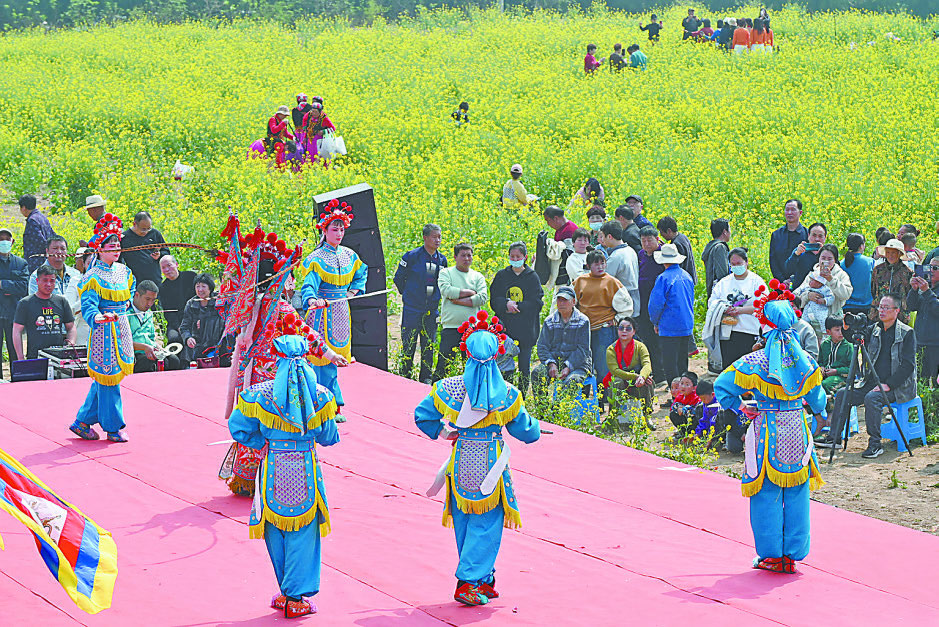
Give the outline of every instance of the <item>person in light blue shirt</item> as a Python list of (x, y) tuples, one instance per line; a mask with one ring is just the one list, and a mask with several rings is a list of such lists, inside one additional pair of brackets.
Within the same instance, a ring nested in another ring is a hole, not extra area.
[(872, 274), (874, 266), (874, 259), (863, 254), (866, 244), (864, 236), (858, 233), (851, 233), (847, 235), (846, 246), (846, 252), (843, 260), (840, 264), (847, 274), (853, 287), (852, 294), (843, 307), (844, 313), (862, 313), (866, 315), (872, 305)]
[(629, 67), (635, 69), (639, 69), (643, 71), (647, 69), (647, 57), (639, 48), (639, 44), (632, 44), (627, 50), (630, 56), (630, 63)]

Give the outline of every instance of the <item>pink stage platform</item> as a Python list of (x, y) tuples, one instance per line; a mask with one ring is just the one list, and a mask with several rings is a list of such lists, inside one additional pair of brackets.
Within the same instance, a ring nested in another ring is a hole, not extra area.
[[(315, 598), (321, 613), (294, 621), (301, 624), (395, 627), (406, 625), (737, 625), (745, 624), (835, 625), (939, 625), (939, 599), (933, 574), (939, 538), (813, 503), (813, 547), (798, 576), (782, 576), (750, 569), (753, 552), (746, 505), (737, 481), (557, 427), (534, 445), (513, 445), (512, 463), (524, 528), (506, 532), (496, 571), (502, 598), (482, 608), (465, 608), (452, 601), (456, 560), (452, 531), (441, 526), (441, 500), (424, 495), (449, 446), (426, 438), (414, 427), (412, 411), (427, 387), (356, 364), (340, 373), (350, 422), (340, 426), (341, 444), (320, 450), (334, 530), (325, 540), (322, 592)], [(0, 385), (0, 445), (113, 534), (119, 550), (119, 571), (112, 608), (92, 617), (77, 609), (43, 566), (30, 535), (10, 517), (0, 512), (0, 531), (8, 547), (0, 555), (0, 625), (261, 625), (286, 620), (266, 607), (276, 586), (263, 541), (247, 539), (248, 500), (231, 496), (215, 475), (226, 446), (209, 444), (229, 438), (222, 416), (225, 370), (133, 375), (122, 386), (129, 444), (79, 441), (66, 430), (88, 389), (89, 380)]]

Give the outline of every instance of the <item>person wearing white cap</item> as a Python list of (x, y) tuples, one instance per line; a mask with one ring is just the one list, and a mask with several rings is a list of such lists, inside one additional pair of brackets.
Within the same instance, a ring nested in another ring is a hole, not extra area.
[(884, 259), (884, 263), (875, 266), (872, 275), (873, 302), (869, 316), (872, 320), (877, 320), (879, 316), (877, 307), (882, 297), (890, 293), (901, 299), (899, 319), (905, 324), (909, 324), (909, 316), (906, 299), (909, 292), (913, 272), (903, 261), (903, 256), (906, 252), (902, 242), (897, 239), (890, 239), (885, 245), (877, 247), (876, 252)]
[(270, 118), (267, 125), (266, 138), (264, 142), (265, 147), (269, 155), (273, 154), (275, 161), (279, 166), (285, 164), (285, 157), (286, 143), (287, 139), (293, 140), (294, 136), (288, 131), (286, 119), (290, 114), (290, 109), (285, 105), (280, 105), (276, 111), (273, 117)]
[(665, 380), (670, 382), (688, 369), (688, 344), (693, 332), (693, 309), (694, 285), (690, 275), (680, 265), (686, 257), (680, 254), (674, 244), (667, 243), (654, 253), (654, 260), (666, 268), (656, 279), (649, 301), (648, 310), (649, 316), (659, 336)]
[(106, 202), (101, 195), (94, 195), (86, 196), (86, 202), (85, 209), (94, 223), (98, 222), (104, 214), (106, 210)]
[(511, 178), (504, 184), (502, 194), (502, 203), (504, 208), (509, 209), (516, 209), (529, 205), (528, 192), (519, 179), (523, 176), (523, 170), (521, 165), (516, 163), (510, 167), (510, 172)]

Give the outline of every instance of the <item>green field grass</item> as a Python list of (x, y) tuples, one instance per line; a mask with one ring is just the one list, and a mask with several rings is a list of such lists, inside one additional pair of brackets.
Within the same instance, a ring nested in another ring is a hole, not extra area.
[[(430, 12), (413, 21), (354, 29), (336, 22), (307, 22), (292, 28), (254, 22), (157, 26), (144, 22), (80, 31), (12, 33), (0, 40), (0, 184), (10, 196), (39, 190), (64, 217), (60, 228), (72, 242), (88, 236), (92, 224), (80, 207), (86, 194), (101, 192), (124, 220), (145, 209), (168, 240), (215, 244), (229, 206), (295, 240), (311, 236), (312, 196), (362, 180), (375, 186), (388, 264), (417, 242), (420, 227), (429, 220), (443, 225), (445, 247), (464, 239), (477, 245), (477, 266), (489, 276), (504, 263), (504, 245), (519, 238), (531, 242), (543, 225), (539, 211), (507, 215), (497, 202), (510, 163), (523, 163), (529, 190), (563, 206), (589, 175), (601, 180), (612, 208), (633, 192), (645, 197), (649, 218), (672, 214), (700, 253), (712, 217), (731, 217), (735, 244), (751, 247), (757, 272), (768, 278), (768, 231), (780, 224), (782, 201), (795, 195), (805, 201), (805, 222), (827, 221), (833, 242), (843, 244), (845, 234), (911, 221), (930, 234), (937, 214), (939, 45), (930, 36), (939, 25), (896, 16), (850, 13), (809, 15), (790, 9), (773, 15), (778, 54), (738, 59), (707, 46), (680, 43), (679, 10), (669, 11), (661, 44), (649, 49), (632, 16), (598, 11), (585, 15)], [(321, 95), (351, 154), (328, 170), (313, 168), (298, 175), (269, 171), (265, 163), (244, 160), (248, 144), (261, 136), (267, 119), (279, 103), (293, 105), (296, 92)], [(614, 43), (642, 43), (650, 59), (645, 73), (582, 75), (583, 48), (592, 41), (606, 57)], [(471, 102), (472, 125), (455, 129), (447, 116), (461, 99)], [(196, 168), (193, 178), (176, 187), (168, 175), (176, 158)], [(585, 225), (582, 209), (571, 217)], [(936, 245), (928, 235), (921, 247)]]

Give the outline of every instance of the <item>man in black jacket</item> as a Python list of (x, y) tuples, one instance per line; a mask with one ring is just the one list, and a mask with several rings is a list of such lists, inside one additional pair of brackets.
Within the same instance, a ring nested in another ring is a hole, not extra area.
[(159, 261), (162, 256), (170, 254), (169, 249), (164, 246), (132, 251), (126, 249), (143, 245), (164, 244), (165, 240), (157, 229), (152, 228), (152, 219), (148, 212), (143, 211), (135, 214), (133, 226), (124, 231), (121, 242), (121, 248), (127, 252), (122, 252), (122, 262), (130, 268), (137, 282), (149, 280), (159, 285), (161, 281), (161, 277)]
[(5, 341), (7, 354), (11, 362), (16, 360), (16, 354), (13, 337), (13, 321), (18, 301), (27, 295), (28, 265), (25, 259), (12, 254), (11, 250), (15, 241), (12, 231), (3, 227), (0, 231), (0, 379), (3, 375), (3, 347)]
[(923, 366), (920, 377), (928, 381), (930, 385), (934, 385), (939, 371), (939, 257), (934, 257), (925, 267), (927, 273), (926, 278), (914, 277), (910, 280), (911, 289), (907, 295), (907, 304), (908, 310), (918, 312), (914, 325), (917, 343), (920, 348), (921, 357)]
[(194, 284), (196, 273), (192, 271), (180, 271), (178, 261), (171, 255), (165, 255), (160, 259), (159, 266), (164, 278), (159, 288), (159, 303), (164, 312), (166, 323), (166, 334), (168, 343), (183, 343), (179, 331), (183, 316), (183, 312), (187, 302), (196, 295)]
[(516, 241), (509, 246), (508, 256), (510, 265), (497, 272), (490, 287), (490, 305), (502, 324), (508, 337), (517, 342), (520, 352), (518, 358), (518, 369), (519, 375), (515, 383), (524, 395), (530, 380), (532, 350), (538, 338), (540, 318), (544, 295), (539, 276), (527, 264), (527, 247), (524, 242)]
[[(786, 271), (786, 263), (793, 251), (798, 247), (800, 243), (808, 239), (808, 230), (801, 224), (802, 202), (798, 199), (789, 199), (784, 206), (784, 212), (785, 224), (771, 234), (769, 258), (772, 276), (780, 281), (789, 280), (792, 275)], [(792, 286), (797, 289), (798, 284)]]

